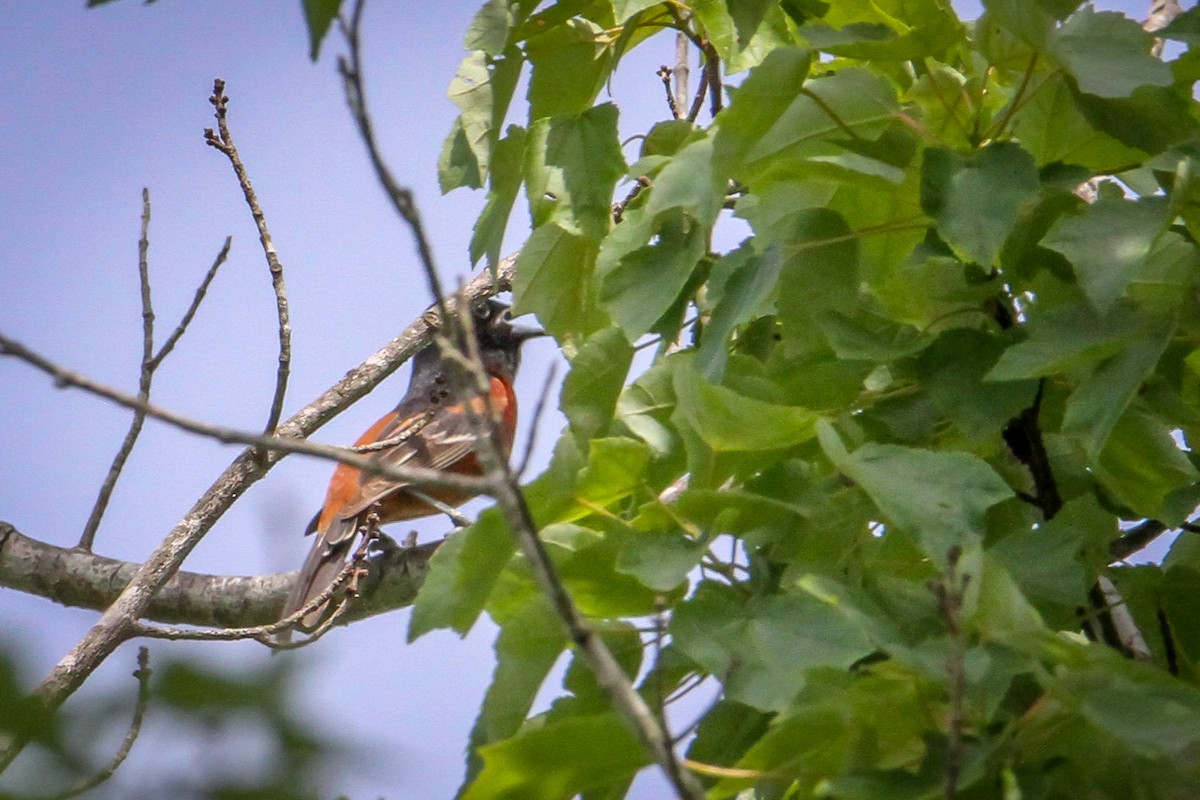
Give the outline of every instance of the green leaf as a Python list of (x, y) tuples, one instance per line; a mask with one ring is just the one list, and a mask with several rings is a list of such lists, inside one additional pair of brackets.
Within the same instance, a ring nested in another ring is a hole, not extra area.
[(754, 68), (733, 95), (730, 106), (722, 112), (716, 135), (713, 159), (720, 174), (731, 175), (740, 167), (750, 149), (797, 98), (808, 75), (813, 55), (804, 48), (792, 47), (775, 49), (758, 67)]
[(919, 60), (929, 57), (944, 59), (945, 51), (962, 39), (965, 30), (950, 5), (931, 0), (884, 1), (871, 3), (836, 3), (824, 19), (827, 24), (807, 23), (799, 32), (812, 47), (840, 56), (877, 62)]
[(469, 247), (469, 254), (472, 265), (486, 255), (488, 267), (494, 269), (498, 261), (504, 235), (514, 203), (522, 182), (526, 133), (524, 129), (515, 125), (509, 127), (507, 135), (497, 142), (491, 155), (490, 168), (488, 174), (489, 190), (485, 206), (474, 226)]
[[(481, 176), (487, 173), (491, 158), (494, 95), (487, 55), (480, 50), (467, 55), (461, 62), (448, 90), (449, 99), (461, 110), (457, 125), (462, 130), (462, 141), (474, 157), (477, 165), (477, 172)], [(459, 145), (456, 138), (453, 150), (449, 142), (442, 153), (444, 159), (447, 152), (455, 152)]]
[(495, 671), (470, 737), (472, 750), (469, 756), (467, 780), (473, 779), (483, 765), (475, 749), (485, 744), (506, 739), (517, 733), (547, 675), (566, 646), (565, 630), (561, 620), (539, 591), (528, 595), (525, 602), (512, 609), (500, 620), (501, 628), (494, 646), (497, 659)]
[(1094, 308), (1102, 315), (1107, 314), (1139, 268), (1145, 263), (1157, 238), (1169, 221), (1165, 218), (1166, 202), (1160, 198), (1145, 198), (1135, 201), (1102, 197), (1097, 202), (1089, 205), (1079, 215), (1060, 218), (1052, 227), (1042, 242), (1043, 246), (1062, 254), (1073, 266), (1078, 282)]
[(639, 487), (650, 459), (649, 448), (643, 443), (631, 438), (614, 437), (591, 440), (586, 465), (580, 474), (577, 486), (577, 496), (597, 505), (605, 506), (627, 495)]
[(1069, 17), (1055, 33), (1050, 51), (1067, 69), (1083, 92), (1102, 97), (1128, 97), (1136, 88), (1146, 85), (1165, 87), (1173, 84), (1173, 76), (1167, 64), (1149, 52), (1154, 39), (1140, 24), (1117, 12), (1097, 12), (1088, 4)]
[(785, 335), (800, 339), (814, 317), (824, 311), (850, 312), (855, 307), (859, 292), (859, 272), (860, 246), (858, 238), (841, 214), (833, 210), (816, 208), (799, 211), (788, 219), (786, 239), (779, 246), (783, 248), (785, 260), (779, 285), (778, 311)]
[(839, 469), (862, 486), (889, 522), (918, 536), (925, 552), (936, 563), (944, 563), (949, 548), (980, 540), (985, 529), (985, 514), (990, 507), (1013, 496), (1013, 491), (988, 464), (976, 456), (963, 452), (940, 452), (908, 448), (895, 445), (868, 443), (844, 457), (826, 451)]
[(647, 763), (648, 757), (638, 741), (613, 711), (558, 720), (540, 727), (528, 727), (512, 738), (479, 748), (485, 765), (475, 781), (460, 794), (461, 800), (557, 800), (612, 782), (617, 776), (631, 775)]
[[(759, 257), (748, 246), (744, 245), (722, 257), (713, 268), (709, 284), (709, 298), (714, 305), (696, 357), (696, 366), (707, 379), (718, 383), (723, 374), (728, 354), (728, 338), (736, 327), (768, 312), (770, 299), (774, 296), (784, 258), (780, 248), (772, 247)], [(719, 287), (715, 285), (718, 274), (722, 277)]]
[(629, 232), (640, 236), (640, 230), (628, 218), (602, 245), (599, 261), (600, 297), (603, 306), (632, 342), (655, 328), (657, 323), (678, 303), (681, 294), (692, 278), (697, 264), (707, 249), (707, 230), (681, 209), (674, 209), (657, 217), (650, 231), (655, 241), (618, 257), (615, 252), (622, 248), (627, 240), (622, 234)]
[(582, 449), (588, 440), (604, 434), (612, 423), (617, 403), (632, 361), (633, 349), (619, 328), (609, 327), (598, 331), (586, 340), (573, 360), (570, 371), (563, 383), (560, 401), (561, 410), (566, 415), (572, 432)]
[(1004, 381), (1047, 376), (1066, 372), (1082, 365), (1091, 364), (1119, 353), (1129, 339), (1144, 336), (1146, 331), (1154, 327), (1154, 321), (1126, 305), (1119, 305), (1103, 318), (1092, 308), (1081, 303), (1074, 303), (1043, 310), (1034, 307), (1026, 327), (1029, 338), (1008, 348), (985, 378), (990, 381)]
[(686, 424), (715, 452), (772, 450), (789, 447), (813, 439), (817, 414), (804, 408), (769, 403), (740, 394), (729, 388), (711, 384), (702, 377), (689, 360), (681, 360), (674, 372), (674, 387), (677, 403), (672, 419)]
[[(515, 550), (515, 544), (500, 509), (494, 507), (483, 510), (474, 525), (447, 536), (430, 561), (430, 570), (414, 604), (408, 632), (408, 641), (413, 641), (431, 630), (448, 628), (464, 634), (473, 626)], [(575, 479), (582, 466), (582, 460), (570, 437), (561, 437), (557, 443), (552, 460), (543, 473), (525, 488), (525, 497), (536, 524), (541, 527), (563, 520), (561, 516), (577, 510), (573, 501)]]
[(597, 306), (591, 282), (597, 251), (596, 241), (565, 229), (559, 222), (551, 222), (534, 230), (520, 251), (513, 279), (513, 314), (534, 313), (545, 330), (564, 344), (569, 344), (604, 326), (604, 316)]
[[(887, 80), (865, 69), (849, 68), (805, 82), (800, 88), (791, 87), (808, 72), (808, 52), (782, 48), (775, 51), (754, 71), (734, 98), (728, 113), (721, 118), (714, 159), (720, 168), (753, 185), (755, 178), (783, 159), (795, 159), (828, 154), (841, 149), (837, 144), (846, 141), (863, 142), (876, 140), (900, 113), (895, 91)], [(779, 79), (780, 85), (768, 88), (753, 80), (755, 74), (763, 71), (766, 79)], [(747, 107), (762, 100), (763, 107)], [(786, 89), (792, 89), (788, 97), (781, 96)]]
[(542, 34), (529, 38), (526, 43), (526, 54), (533, 67), (528, 92), (530, 124), (549, 115), (582, 113), (591, 106), (607, 78), (612, 54), (605, 40), (603, 28), (593, 22), (577, 17), (560, 24), (552, 25)]
[(1101, 363), (1082, 381), (1069, 398), (1062, 423), (1062, 433), (1080, 438), (1089, 457), (1095, 459), (1103, 449), (1109, 434), (1147, 377), (1152, 374), (1176, 327), (1175, 319), (1168, 319), (1147, 330), (1144, 335), (1128, 341), (1122, 351)]
[(1135, 302), (1152, 313), (1166, 315), (1179, 310), (1189, 303), (1200, 273), (1200, 249), (1190, 240), (1173, 230), (1169, 230), (1157, 238), (1147, 259), (1136, 271), (1130, 282), (1128, 293)]
[[(574, 695), (571, 706), (574, 714), (584, 710), (600, 712), (610, 709), (612, 705), (607, 692), (599, 683), (586, 658), (577, 650), (563, 678), (563, 686)], [(597, 632), (625, 676), (632, 681), (637, 677), (644, 654), (644, 647), (639, 629), (630, 623), (615, 622), (607, 624)], [(555, 712), (551, 711), (551, 720)]]
[(431, 558), (429, 572), (414, 603), (406, 640), (410, 642), (435, 629), (448, 628), (465, 635), (473, 625), (515, 548), (509, 529), (498, 509), (491, 508), (484, 511), (473, 525), (448, 536)]
[(477, 50), (482, 51), (492, 56), (499, 56), (506, 47), (510, 22), (509, 17), (507, 0), (485, 0), (468, 27), (464, 41), (465, 48), (472, 51)]
[(1013, 532), (988, 549), (987, 553), (1003, 565), (1024, 594), (1033, 600), (1054, 604), (1073, 616), (1077, 608), (1085, 604), (1090, 581), (1079, 562), (1080, 552), (1095, 532), (1085, 531), (1060, 522), (1057, 517), (1035, 529), (1024, 529)]
[(1021, 41), (1035, 49), (1044, 50), (1054, 29), (1054, 16), (1033, 0), (984, 0), (985, 15), (977, 24), (977, 29), (1000, 26)]
[(985, 382), (986, 375), (1004, 350), (1002, 342), (998, 338), (975, 329), (955, 328), (944, 332), (919, 355), (917, 367), (922, 386), (935, 406), (965, 434), (979, 442), (996, 436), (1012, 418), (1031, 405), (1036, 391), (1036, 382), (1028, 379), (1002, 382)]
[(1181, 41), (1193, 46), (1200, 42), (1200, 11), (1194, 6), (1175, 17), (1170, 24), (1156, 32), (1157, 36), (1164, 38)]
[(985, 639), (994, 639), (1008, 634), (1044, 630), (1045, 626), (1039, 614), (1022, 592), (1020, 587), (1001, 561), (991, 558), (990, 553), (985, 553), (977, 575), (972, 575), (976, 583), (967, 594), (963, 612), (965, 620)]
[(644, 10), (658, 4), (662, 0), (612, 0), (612, 5), (615, 19), (618, 24), (624, 24), (632, 17)]
[(535, 228), (553, 220), (562, 220), (567, 228), (599, 240), (611, 227), (611, 209), (614, 187), (626, 168), (617, 135), (618, 112), (613, 104), (602, 104), (578, 114), (565, 114), (539, 120), (531, 126), (525, 172), (532, 224)]
[(440, 191), (444, 194), (461, 187), (476, 188), (482, 187), (483, 181), (479, 162), (468, 143), (461, 116), (456, 118), (440, 152), (438, 164), (438, 178)]
[(929, 337), (911, 325), (898, 323), (884, 315), (863, 311), (850, 316), (830, 310), (819, 315), (816, 321), (837, 356), (844, 360), (862, 360), (880, 362), (889, 362), (915, 354), (924, 348), (929, 342)]
[(1200, 479), (1200, 474), (1180, 449), (1167, 426), (1155, 417), (1132, 407), (1115, 425), (1096, 465), (1098, 477), (1106, 488), (1140, 517), (1160, 519), (1168, 524), (1180, 522), (1178, 513), (1172, 513), (1163, 506), (1169, 494)]
[(989, 145), (964, 157), (944, 149), (934, 148), (926, 149), (921, 180), (921, 204), (924, 211), (936, 221), (941, 237), (967, 259), (987, 268), (992, 267), (1016, 221), (1022, 206), (1033, 201), (1041, 187), (1033, 158), (1023, 148), (1013, 143), (1002, 142)]
[[(565, 587), (582, 614), (599, 619), (652, 615), (664, 598), (663, 592), (650, 589), (634, 578), (618, 570), (619, 547), (616, 538), (610, 530), (606, 537), (596, 544), (582, 549), (557, 562), (559, 574)], [(666, 602), (672, 603), (679, 598), (667, 595)]]
[(871, 651), (873, 645), (857, 627), (850, 624), (832, 605), (807, 594), (792, 594), (753, 598), (743, 603), (735, 589), (705, 580), (690, 599), (677, 607), (670, 623), (673, 645), (711, 674), (723, 680), (726, 698), (765, 711), (783, 711), (805, 684), (808, 671), (822, 667), (845, 669)]
[(1127, 98), (1106, 98), (1088, 94), (1078, 94), (1075, 100), (1091, 124), (1129, 147), (1137, 148), (1149, 154), (1156, 154), (1195, 135), (1200, 129), (1200, 125), (1192, 115), (1191, 100), (1172, 89), (1148, 85), (1139, 87)]
[(1021, 143), (1032, 155), (1039, 166), (1055, 163), (1077, 164), (1087, 168), (1094, 174), (1118, 173), (1146, 158), (1143, 151), (1125, 144), (1094, 126), (1081, 110), (1077, 101), (1078, 94), (1065, 76), (1054, 76), (1047, 79), (1040, 89), (1013, 116), (1014, 132)]
[(306, 24), (309, 32), (310, 46), (310, 58), (314, 63), (318, 60), (321, 45), (333, 21), (337, 16), (342, 0), (303, 0), (302, 5)]
[(688, 575), (699, 563), (707, 548), (704, 543), (690, 539), (682, 534), (653, 532), (630, 535), (622, 544), (616, 570), (633, 577), (645, 586), (657, 592), (668, 592), (677, 588), (686, 580)]
[(769, 727), (771, 715), (742, 704), (720, 699), (701, 720), (696, 732), (696, 736), (688, 746), (687, 757), (693, 761), (720, 766), (733, 766), (754, 743), (760, 739)]

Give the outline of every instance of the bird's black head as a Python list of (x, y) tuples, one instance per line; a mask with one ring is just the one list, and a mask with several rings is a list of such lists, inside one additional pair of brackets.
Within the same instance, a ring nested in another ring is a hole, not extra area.
[(495, 299), (486, 299), (475, 304), (472, 309), (473, 323), (481, 357), (489, 373), (514, 376), (520, 361), (520, 346), (529, 339), (546, 335), (544, 331), (537, 328), (516, 325), (512, 323), (510, 306)]

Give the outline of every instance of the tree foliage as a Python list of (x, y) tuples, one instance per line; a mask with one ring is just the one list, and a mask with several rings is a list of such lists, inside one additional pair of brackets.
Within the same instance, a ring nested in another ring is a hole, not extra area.
[[(523, 189), (532, 227), (514, 278), (516, 310), (535, 313), (573, 362), (560, 399), (569, 421), (547, 470), (528, 487), (529, 504), (566, 585), (655, 707), (698, 676), (720, 685), (686, 750), (715, 797), (927, 797), (1190, 796), (1200, 790), (1200, 633), (1190, 601), (1200, 580), (1195, 540), (1182, 536), (1159, 566), (1111, 564), (1110, 548), (1131, 523), (1183, 525), (1199, 501), (1200, 477), (1190, 443), (1200, 431), (1197, 305), (1196, 58), (1189, 48), (1167, 63), (1151, 55), (1152, 36), (1127, 17), (1069, 1), (995, 0), (976, 23), (962, 23), (945, 2), (555, 2), (488, 0), (473, 21), (451, 97), (461, 110), (439, 164), (443, 189), (486, 189), (488, 201), (469, 242), (471, 259), (495, 263), (507, 221)], [(440, 550), (412, 618), (411, 638), (440, 627), (465, 631), (485, 612), (500, 624), (497, 669), (472, 738), (464, 797), (620, 797), (647, 757), (619, 723), (587, 670), (573, 658), (559, 697), (544, 714), (526, 717), (547, 673), (570, 645), (496, 513), (488, 513)], [(667, 118), (622, 148), (618, 109), (600, 96), (626, 53), (663, 29), (682, 31), (734, 84), (711, 123)], [(1105, 627), (1098, 578), (1115, 583), (1150, 653), (1133, 659), (1078, 632)], [(733, 217), (746, 221), (752, 234), (728, 252), (713, 251), (713, 231)], [(645, 184), (614, 223), (610, 207), (635, 179)], [(1191, 43), (1195, 11), (1161, 34)], [(632, 358), (642, 341), (659, 341), (653, 360)], [(513, 103), (524, 74), (527, 104)]]
[[(448, 90), (459, 111), (438, 166), (442, 190), (481, 189), (488, 198), (467, 245), (471, 262), (496, 265), (522, 195), (533, 232), (521, 246), (513, 282), (515, 310), (534, 314), (572, 362), (559, 401), (568, 420), (547, 470), (526, 488), (526, 501), (566, 589), (668, 729), (681, 731), (670, 700), (704, 679), (717, 697), (682, 738), (687, 763), (714, 798), (1191, 797), (1200, 792), (1200, 625), (1192, 603), (1200, 588), (1200, 544), (1184, 532), (1156, 565), (1121, 562), (1140, 533), (1189, 528), (1200, 498), (1200, 464), (1190, 445), (1200, 433), (1199, 182), (1196, 33), (1200, 12), (1187, 12), (1158, 35), (1184, 43), (1172, 61), (1153, 55), (1154, 37), (1131, 19), (1068, 0), (995, 0), (970, 24), (940, 0), (698, 0), (690, 4), (644, 0), (486, 0), (465, 35), (468, 52)], [(461, 798), (620, 798), (652, 758), (611, 705), (515, 546), (503, 514), (492, 508), (440, 547), (414, 609), (408, 636), (471, 628), (484, 613), (499, 625), (496, 670), (471, 737)], [(664, 33), (683, 33), (699, 59), (706, 124), (687, 108), (622, 143), (620, 109), (602, 96), (627, 53)], [(337, 0), (305, 0), (314, 57), (340, 9)], [(561, 696), (532, 717), (533, 702), (565, 653)], [(723, 252), (713, 232), (736, 225), (750, 235)]]

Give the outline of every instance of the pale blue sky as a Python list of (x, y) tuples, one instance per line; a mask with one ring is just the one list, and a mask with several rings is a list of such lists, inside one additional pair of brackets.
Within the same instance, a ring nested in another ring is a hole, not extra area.
[[(0, 330), (68, 367), (132, 392), (136, 382), (141, 337), (136, 264), (141, 188), (148, 185), (153, 201), (150, 256), (160, 341), (175, 323), (227, 233), (234, 235), (234, 249), (188, 336), (156, 377), (155, 402), (204, 420), (251, 429), (262, 427), (272, 386), (276, 343), (273, 300), (257, 237), (226, 160), (202, 142), (201, 130), (213, 124), (208, 98), (214, 76), (227, 79), (232, 131), (255, 184), (287, 274), (294, 331), (294, 366), (287, 411), (299, 409), (396, 333), (428, 303), (409, 236), (383, 199), (349, 120), (333, 60), (340, 44), (334, 35), (320, 64), (311, 64), (298, 2), (119, 2), (97, 10), (25, 0), (6, 5), (0, 52)], [(327, 789), (360, 798), (450, 798), (462, 774), (462, 747), (491, 673), (491, 629), (483, 626), (464, 642), (443, 633), (404, 646), (407, 611), (352, 626), (289, 658), (307, 660), (302, 715), (370, 742), (373, 752), (353, 771), (331, 776)], [(483, 194), (460, 191), (445, 198), (437, 191), (435, 165), (442, 141), (456, 113), (444, 92), (462, 55), (461, 37), (478, 4), (474, 0), (436, 3), (375, 3), (365, 19), (368, 89), (382, 146), (399, 177), (415, 189), (444, 277), (467, 273), (466, 243)], [(0, 417), (0, 517), (34, 538), (73, 545), (127, 423), (127, 413), (79, 392), (59, 391), (25, 365), (0, 360), (4, 412)], [(238, 451), (149, 423), (126, 470), (97, 542), (97, 552), (133, 560), (143, 559)], [(290, 457), (225, 517), (186, 563), (193, 571), (248, 574), (296, 568), (309, 545), (299, 534), (323, 496), (328, 465)], [(39, 678), (77, 641), (96, 616), (0, 589), (0, 639), (21, 645), (30, 681)], [(664, 114), (654, 66), (671, 60), (672, 42), (645, 45), (612, 87), (628, 135)], [(186, 770), (199, 740), (156, 736), (153, 719), (115, 785), (167, 768)], [(346, 443), (393, 405), (406, 380), (403, 372), (318, 434), (321, 441)], [(152, 645), (154, 654), (176, 651), (245, 662), (269, 657), (258, 645)], [(549, 341), (529, 347), (520, 389), (529, 409), (555, 352)], [(101, 669), (96, 685), (131, 687), (134, 647), (125, 646)], [(234, 737), (214, 757), (218, 770), (242, 760), (244, 741)], [(542, 445), (553, 442), (562, 419), (543, 421)], [(441, 519), (417, 524), (428, 537), (445, 530)], [(524, 233), (515, 228), (505, 250), (518, 248)]]

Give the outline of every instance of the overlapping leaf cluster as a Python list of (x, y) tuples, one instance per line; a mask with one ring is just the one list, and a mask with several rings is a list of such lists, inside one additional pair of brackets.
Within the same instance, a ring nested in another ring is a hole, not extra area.
[[(565, 584), (654, 706), (701, 675), (721, 687), (686, 750), (714, 797), (936, 797), (955, 789), (960, 797), (1192, 797), (1200, 793), (1200, 552), (1186, 533), (1159, 566), (1109, 566), (1123, 522), (1185, 523), (1200, 499), (1195, 441), (1200, 429), (1198, 110), (1192, 97), (1200, 16), (1191, 11), (1160, 35), (1182, 42), (1164, 62), (1138, 22), (1068, 0), (993, 0), (977, 22), (965, 23), (941, 0), (698, 0), (692, 4), (625, 0), (488, 0), (475, 18), (451, 96), (461, 111), (439, 165), (443, 188), (486, 188), (488, 201), (470, 240), (471, 259), (495, 261), (517, 199), (524, 193), (534, 232), (521, 248), (514, 289), (517, 311), (534, 312), (572, 360), (560, 401), (569, 421), (549, 469), (528, 488), (529, 503)], [(484, 611), (500, 625), (497, 670), (474, 732), (464, 798), (620, 798), (646, 758), (580, 661), (570, 660), (561, 696), (545, 713), (526, 719), (549, 670), (571, 646), (515, 550), (500, 515), (491, 511), (443, 547), (413, 615), (412, 637), (441, 626), (466, 631)], [(708, 125), (665, 119), (624, 151), (605, 85), (629, 50), (663, 31), (683, 30), (722, 62), (729, 102)], [(1116, 582), (1153, 656), (1140, 662), (1078, 633), (1105, 627), (1092, 589), (1101, 574)], [(729, 252), (714, 252), (713, 231), (735, 216), (753, 233)], [(649, 183), (614, 224), (609, 207), (640, 177)], [(661, 339), (653, 361), (634, 357), (637, 342)]]

